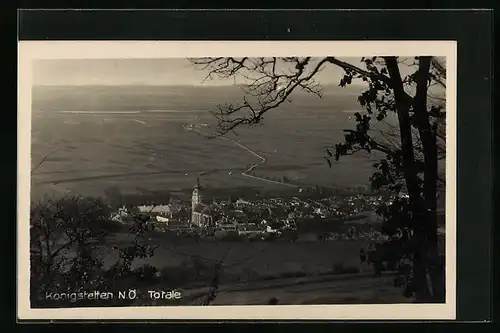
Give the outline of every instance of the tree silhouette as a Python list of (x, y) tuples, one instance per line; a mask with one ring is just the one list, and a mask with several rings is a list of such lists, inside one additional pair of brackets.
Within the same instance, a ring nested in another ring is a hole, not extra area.
[(76, 285), (95, 285), (96, 280), (92, 281), (92, 273), (100, 269), (102, 263), (95, 255), (96, 246), (100, 243), (107, 233), (102, 227), (109, 214), (107, 207), (100, 199), (86, 198), (78, 196), (66, 196), (60, 199), (42, 200), (32, 206), (30, 219), (31, 223), (30, 231), (31, 255), (31, 284), (34, 298), (41, 293), (73, 287)]
[(116, 227), (115, 223), (110, 220), (110, 210), (106, 203), (98, 198), (86, 197), (75, 195), (67, 195), (60, 198), (44, 198), (38, 202), (32, 203), (30, 215), (30, 270), (31, 276), (30, 281), (31, 291), (30, 296), (32, 304), (46, 306), (44, 295), (51, 292), (77, 292), (81, 290), (117, 290), (127, 284), (127, 280), (142, 271), (144, 267), (132, 268), (132, 262), (137, 258), (144, 258), (151, 257), (154, 253), (155, 248), (146, 243), (144, 235), (152, 227), (149, 223), (138, 216), (133, 216), (134, 221), (129, 230), (133, 238), (131, 243), (126, 243), (117, 247), (119, 258), (110, 268), (104, 267), (104, 258), (107, 254), (102, 252), (102, 248), (106, 248), (106, 237), (115, 230), (110, 230), (110, 226)]
[[(242, 103), (236, 104), (220, 104), (212, 113), (218, 120), (217, 132), (213, 136), (224, 135), (241, 125), (252, 126), (262, 123), (264, 113), (291, 101), (292, 93), (300, 90), (321, 97), (323, 88), (317, 80), (317, 75), (325, 66), (334, 65), (344, 70), (338, 86), (345, 87), (356, 81), (364, 84), (366, 88), (357, 98), (365, 112), (354, 113), (356, 124), (355, 128), (344, 130), (344, 140), (327, 149), (326, 160), (330, 166), (341, 157), (361, 152), (378, 152), (386, 156), (373, 165), (375, 170), (371, 178), (372, 189), (393, 192), (395, 200), (389, 205), (382, 204), (377, 211), (385, 220), (383, 232), (392, 236), (389, 243), (391, 250), (387, 260), (410, 261), (411, 270), (405, 266), (405, 294), (424, 302), (444, 299), (444, 295), (437, 244), (437, 194), (439, 189), (444, 187), (444, 179), (439, 177), (438, 164), (445, 156), (445, 111), (446, 69), (444, 59), (427, 56), (404, 58), (394, 56), (380, 57), (363, 57), (357, 65), (331, 56), (320, 58), (307, 57), (231, 58), (199, 58), (190, 60), (197, 69), (207, 71), (207, 79), (237, 77), (242, 78), (246, 83), (240, 86), (246, 92)], [(382, 123), (386, 125), (378, 134), (374, 123)], [(395, 125), (390, 123), (388, 117), (391, 113), (396, 115)], [(409, 74), (401, 75), (403, 67)]]

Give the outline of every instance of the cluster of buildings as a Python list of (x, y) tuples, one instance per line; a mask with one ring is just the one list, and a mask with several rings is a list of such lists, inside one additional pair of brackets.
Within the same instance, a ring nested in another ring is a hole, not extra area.
[(278, 198), (262, 198), (250, 201), (239, 199), (234, 203), (230, 200), (222, 201), (213, 200), (208, 204), (203, 195), (203, 189), (198, 180), (193, 190), (190, 203), (172, 200), (167, 205), (146, 205), (130, 208), (122, 207), (111, 218), (117, 221), (126, 222), (138, 213), (146, 216), (155, 225), (158, 230), (182, 233), (188, 233), (195, 232), (202, 235), (222, 233), (232, 233), (250, 236), (269, 234), (279, 234), (289, 231), (296, 231), (299, 223), (310, 220), (328, 220), (337, 221), (343, 218), (348, 218), (360, 213), (374, 210), (383, 198), (358, 195), (343, 197), (329, 197), (317, 200), (294, 197), (290, 199)]

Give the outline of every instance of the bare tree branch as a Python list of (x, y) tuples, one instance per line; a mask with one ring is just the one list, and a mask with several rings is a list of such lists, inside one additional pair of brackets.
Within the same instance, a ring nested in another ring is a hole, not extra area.
[[(251, 82), (243, 88), (252, 99), (244, 98), (243, 104), (235, 105), (226, 104), (218, 106), (212, 113), (218, 121), (218, 135), (223, 135), (241, 125), (255, 125), (261, 122), (263, 115), (268, 111), (276, 108), (288, 100), (293, 91), (299, 88), (309, 93), (321, 96), (321, 87), (312, 79), (328, 61), (326, 57), (315, 64), (311, 64), (311, 57), (299, 58), (273, 58), (245, 58), (241, 59), (229, 58), (211, 58), (191, 59), (192, 63), (201, 66), (209, 71), (209, 76), (217, 76), (225, 78), (239, 74)], [(278, 61), (293, 69), (288, 71), (284, 70), (278, 71), (277, 66)]]

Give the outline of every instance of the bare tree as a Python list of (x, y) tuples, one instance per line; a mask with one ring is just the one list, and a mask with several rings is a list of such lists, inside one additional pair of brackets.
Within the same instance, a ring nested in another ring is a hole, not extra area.
[[(243, 80), (242, 88), (246, 95), (240, 104), (221, 104), (212, 112), (218, 121), (217, 135), (224, 135), (242, 125), (253, 126), (261, 123), (265, 113), (291, 101), (290, 96), (296, 91), (300, 90), (322, 97), (322, 88), (317, 79), (317, 73), (327, 66), (332, 65), (342, 68), (344, 73), (338, 85), (346, 87), (356, 80), (364, 83), (366, 88), (358, 97), (359, 104), (366, 110), (367, 114), (356, 113), (356, 128), (346, 129), (344, 141), (336, 144), (326, 151), (328, 163), (341, 157), (363, 151), (368, 152), (377, 151), (387, 157), (374, 164), (375, 171), (371, 179), (374, 189), (387, 189), (399, 194), (402, 190), (408, 193), (407, 197), (396, 196), (393, 207), (381, 207), (380, 212), (386, 221), (388, 234), (395, 224), (412, 230), (405, 252), (401, 256), (410, 256), (413, 262), (412, 283), (407, 286), (407, 294), (415, 294), (419, 301), (444, 297), (437, 283), (427, 283), (429, 274), (432, 281), (437, 281), (435, 266), (437, 262), (437, 193), (440, 182), (438, 171), (439, 160), (445, 158), (445, 98), (443, 92), (446, 88), (446, 67), (442, 59), (425, 56), (406, 59), (393, 56), (381, 57), (363, 57), (359, 63), (347, 62), (332, 56), (320, 58), (307, 57), (217, 58), (204, 58), (190, 59), (194, 66), (207, 72), (207, 80), (216, 76), (224, 78), (237, 77)], [(397, 115), (397, 124), (382, 132), (382, 138), (374, 136), (374, 122), (380, 123), (385, 121), (387, 116), (391, 112)], [(402, 75), (401, 68), (409, 69), (409, 75)], [(395, 212), (396, 208), (402, 209), (405, 213)]]

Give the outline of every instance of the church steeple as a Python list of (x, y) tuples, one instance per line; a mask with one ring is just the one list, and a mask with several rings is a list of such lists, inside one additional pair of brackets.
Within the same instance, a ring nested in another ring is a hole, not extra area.
[(200, 185), (199, 177), (197, 177), (197, 182), (195, 186), (194, 187), (192, 195), (192, 209), (194, 210), (198, 204), (201, 204), (202, 202), (201, 186)]

